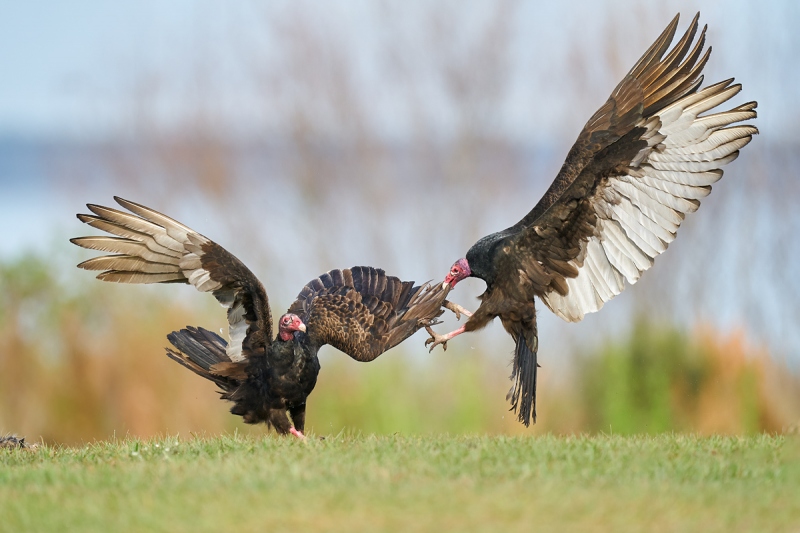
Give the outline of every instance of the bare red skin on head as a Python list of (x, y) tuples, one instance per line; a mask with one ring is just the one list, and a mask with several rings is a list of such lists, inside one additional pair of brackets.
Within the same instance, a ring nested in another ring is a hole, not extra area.
[(471, 272), (468, 262), (465, 258), (461, 258), (452, 265), (449, 273), (445, 278), (444, 283), (449, 283), (451, 288), (455, 287), (457, 283), (465, 278), (470, 276)]
[(281, 316), (279, 323), (279, 338), (284, 341), (288, 341), (292, 339), (295, 331), (299, 331), (306, 332), (306, 326), (298, 316), (294, 314), (288, 313)]

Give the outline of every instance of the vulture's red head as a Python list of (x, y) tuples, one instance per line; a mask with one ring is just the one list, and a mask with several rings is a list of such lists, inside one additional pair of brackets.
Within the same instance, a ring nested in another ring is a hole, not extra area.
[(448, 274), (445, 278), (443, 285), (450, 285), (450, 288), (454, 288), (459, 281), (471, 275), (471, 271), (468, 262), (465, 258), (461, 258), (453, 264)]
[(306, 332), (306, 326), (298, 316), (291, 313), (283, 314), (279, 321), (279, 336), (281, 340), (288, 341), (292, 339), (294, 332), (299, 331)]

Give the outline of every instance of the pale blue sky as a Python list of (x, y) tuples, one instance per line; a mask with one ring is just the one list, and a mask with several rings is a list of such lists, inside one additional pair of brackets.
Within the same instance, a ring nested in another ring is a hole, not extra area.
[[(232, 123), (247, 128), (255, 118), (250, 110), (257, 95), (243, 85), (251, 72), (248, 58), (280, 55), (267, 34), (264, 17), (278, 17), (287, 9), (299, 9), (303, 16), (349, 45), (364, 81), (363, 97), (389, 133), (404, 129), (402, 118), (393, 113), (392, 80), (383, 79), (371, 49), (383, 36), (372, 0), (324, 1), (121, 0), (25, 1), (0, 0), (0, 139), (106, 139), (125, 135), (130, 126), (135, 87), (154, 73), (164, 85), (156, 110), (165, 125), (195, 103), (191, 78), (199, 64), (214, 73), (214, 88), (221, 93)], [(512, 29), (511, 86), (497, 112), (499, 133), (524, 145), (549, 144), (553, 174), (581, 126), (609, 95), (614, 85), (677, 12), (682, 13), (681, 32), (697, 10), (709, 27), (708, 42), (715, 49), (705, 70), (707, 83), (734, 76), (745, 86), (736, 103), (758, 99), (760, 137), (726, 173), (729, 188), (768, 187), (788, 176), (789, 162), (769, 161), (775, 181), (748, 181), (749, 158), (757, 159), (771, 143), (797, 144), (800, 109), (797, 96), (800, 81), (800, 2), (793, 0), (667, 0), (646, 4), (638, 0), (520, 1)], [(73, 178), (61, 168), (38, 168), (34, 157), (21, 157), (17, 167), (6, 154), (7, 166), (0, 160), (0, 226), (7, 228), (0, 246), (0, 259), (30, 249), (47, 249), (54, 241), (67, 248), (66, 238), (81, 230), (73, 215), (83, 201), (106, 201), (125, 184), (94, 181), (90, 192), (74, 187), (81, 199), (62, 200), (63, 191), (47, 185)], [(721, 323), (744, 323), (736, 318), (769, 309), (763, 321), (779, 325), (760, 333), (782, 347), (790, 346), (796, 362), (799, 342), (794, 319), (773, 320), (773, 315), (793, 317), (794, 309), (786, 305), (785, 289), (771, 280), (760, 307), (738, 294), (738, 281), (721, 284), (708, 306), (720, 302), (715, 315)], [(429, 3), (387, 0), (406, 34), (411, 58), (425, 57), (427, 44), (413, 36)], [(445, 0), (435, 3), (455, 12), (450, 25), (468, 25), (480, 19), (489, 0)], [(758, 210), (742, 211), (749, 219), (793, 224), (794, 206), (789, 195), (785, 206), (764, 205)], [(718, 270), (717, 280), (740, 274), (718, 257), (716, 264), (698, 269), (702, 272)], [(606, 40), (617, 41), (619, 72), (608, 72)], [(736, 234), (741, 246), (758, 246), (765, 231), (754, 226), (748, 242)], [(682, 264), (692, 265), (691, 257), (677, 255), (687, 238), (681, 237), (668, 255)], [(586, 320), (602, 330), (614, 313), (607, 310)], [(796, 262), (790, 254), (785, 262), (774, 262), (785, 280), (795, 279), (787, 270)], [(425, 125), (447, 130), (448, 115), (442, 111)], [(220, 224), (210, 224), (197, 229), (218, 236)], [(570, 69), (577, 56), (585, 71), (574, 75)], [(454, 249), (443, 263), (444, 267), (464, 250)], [(157, 198), (133, 198), (160, 208)], [(557, 320), (543, 312), (543, 329)], [(306, 282), (307, 278), (287, 280), (287, 288)], [(52, 247), (60, 258), (75, 250)], [(334, 267), (355, 263), (352, 253)], [(409, 254), (420, 253), (419, 243), (410, 243)], [(17, 145), (8, 142), (4, 154), (13, 153)], [(710, 208), (703, 208), (698, 217), (711, 217)], [(719, 202), (722, 192), (713, 194), (708, 203)], [(785, 244), (780, 251), (787, 255), (795, 249)], [(630, 301), (630, 289), (617, 300)], [(655, 271), (647, 279), (659, 279)]]
[[(0, 9), (0, 135), (47, 136), (70, 135), (98, 137), (120, 133), (125, 127), (125, 107), (132, 82), (148, 71), (168, 71), (179, 76), (180, 70), (207, 59), (232, 69), (220, 72), (220, 86), (229, 90), (234, 101), (239, 87), (236, 77), (243, 48), (260, 47), (259, 53), (269, 53), (262, 17), (285, 9), (289, 2), (224, 2), (216, 0), (191, 0), (43, 1), (1, 1)], [(655, 9), (642, 10), (636, 0), (588, 1), (573, 2), (519, 2), (515, 44), (521, 65), (563, 60), (561, 51), (569, 40), (576, 41), (590, 62), (598, 39), (628, 39), (637, 44), (629, 57), (638, 58), (642, 31), (632, 31), (632, 37), (606, 34), (609, 20), (619, 20), (624, 25), (643, 25), (649, 43), (673, 14), (680, 11), (684, 17), (681, 28), (697, 9), (702, 11), (701, 21), (710, 24), (709, 39), (715, 50), (706, 72), (711, 77), (734, 75), (744, 83), (748, 97), (760, 100), (760, 127), (769, 137), (776, 133), (797, 133), (794, 125), (800, 116), (796, 102), (800, 52), (800, 2), (789, 0), (756, 1), (734, 0), (704, 2), (668, 0)], [(355, 49), (366, 49), (381, 29), (374, 26), (374, 3), (362, 0), (339, 2), (303, 2), (308, 17), (345, 30), (339, 33), (356, 43)], [(515, 108), (530, 105), (526, 86), (510, 92), (507, 127), (526, 138), (525, 125), (513, 122)], [(542, 126), (552, 128), (563, 116), (563, 103), (541, 111)], [(186, 96), (177, 87), (162, 107), (165, 118)], [(448, 4), (455, 7), (465, 5), (480, 18), (483, 0)], [(422, 4), (387, 2), (411, 13)], [(546, 96), (555, 100), (560, 92), (556, 90)]]

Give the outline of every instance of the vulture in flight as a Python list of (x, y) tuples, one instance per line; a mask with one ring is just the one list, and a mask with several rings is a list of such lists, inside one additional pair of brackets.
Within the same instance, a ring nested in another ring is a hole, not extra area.
[(536, 419), (536, 393), (538, 341), (534, 297), (538, 297), (551, 311), (568, 322), (578, 322), (588, 313), (597, 311), (628, 284), (634, 284), (673, 240), (686, 214), (695, 211), (724, 172), (720, 168), (734, 160), (758, 131), (753, 125), (736, 124), (756, 117), (754, 100), (724, 111), (716, 109), (742, 90), (731, 78), (700, 89), (710, 48), (703, 54), (706, 26), (698, 33), (698, 13), (676, 45), (670, 48), (679, 20), (677, 15), (612, 92), (610, 98), (587, 122), (552, 184), (532, 210), (513, 226), (481, 238), (451, 268), (442, 285), (452, 288), (461, 280), (472, 275), (487, 283), (479, 306), (461, 328), (442, 336), (429, 328), (431, 349), (466, 331), (481, 329), (497, 316), (516, 343), (511, 379), (513, 384), (507, 396), (520, 421), (527, 426)]
[(220, 387), (221, 397), (234, 403), (231, 412), (252, 424), (265, 422), (281, 434), (292, 434), (303, 439), (306, 402), (315, 385), (320, 367), (317, 352), (323, 345), (330, 344), (358, 361), (370, 362), (440, 316), (448, 289), (440, 284), (416, 286), (371, 267), (356, 267), (325, 273), (306, 284), (286, 313), (278, 321), (278, 334), (273, 338), (271, 312), (264, 287), (246, 266), (228, 251), (199, 233), (163, 214), (136, 203), (115, 197), (116, 201), (131, 213), (93, 204), (86, 205), (93, 214), (78, 214), (82, 222), (113, 235), (72, 238), (71, 242), (84, 248), (113, 253), (83, 261), (78, 267), (88, 270), (100, 270), (99, 280), (120, 283), (184, 283), (192, 285), (201, 292), (210, 292), (227, 309), (230, 343), (206, 329), (190, 327), (167, 335), (173, 347), (166, 350), (170, 358)]

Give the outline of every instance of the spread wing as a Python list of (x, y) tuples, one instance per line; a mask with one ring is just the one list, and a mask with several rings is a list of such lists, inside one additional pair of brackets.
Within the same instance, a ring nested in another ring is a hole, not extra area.
[(572, 147), (556, 179), (535, 208), (517, 224), (505, 231), (504, 252), (500, 259), (511, 272), (519, 272), (521, 281), (530, 282), (549, 309), (567, 321), (578, 321), (621, 292), (626, 282), (633, 285), (672, 241), (686, 213), (693, 213), (723, 173), (721, 167), (732, 161), (758, 131), (752, 125), (733, 125), (756, 117), (756, 102), (750, 102), (729, 110), (707, 113), (736, 95), (742, 87), (731, 79), (698, 90), (703, 80), (701, 73), (711, 49), (701, 55), (705, 39), (705, 26), (692, 46), (698, 27), (698, 13), (679, 42), (668, 52), (678, 23), (678, 15), (618, 85), (606, 103), (590, 119)]
[(385, 274), (383, 270), (370, 267), (354, 267), (349, 269), (333, 270), (314, 279), (303, 288), (288, 311), (301, 317), (307, 327), (307, 332), (316, 346), (330, 344), (358, 361), (371, 361), (387, 350), (395, 346), (410, 336), (426, 323), (442, 314), (442, 305), (449, 290), (443, 289), (441, 284), (414, 286), (414, 282), (406, 281)]
[(78, 268), (103, 271), (96, 278), (105, 281), (124, 283), (189, 283), (202, 292), (211, 292), (222, 305), (227, 308), (230, 342), (227, 348), (227, 354), (231, 361), (239, 361), (253, 353), (263, 350), (270, 344), (272, 336), (272, 321), (266, 291), (260, 282), (245, 265), (229, 252), (209, 239), (169, 217), (139, 204), (115, 197), (116, 201), (131, 213), (103, 206), (87, 204), (93, 215), (79, 214), (77, 218), (91, 226), (115, 236), (75, 237), (70, 241), (81, 247), (116, 254), (93, 258), (79, 264)]

